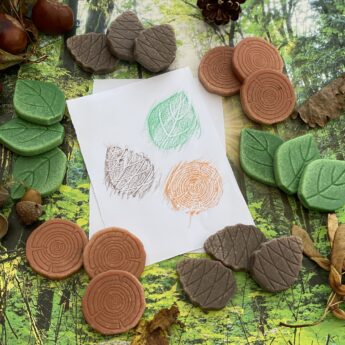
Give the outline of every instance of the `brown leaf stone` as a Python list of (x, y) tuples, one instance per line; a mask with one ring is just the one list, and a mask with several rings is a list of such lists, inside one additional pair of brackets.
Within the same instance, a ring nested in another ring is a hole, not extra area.
[(208, 238), (205, 243), (204, 246), (205, 251), (216, 259), (221, 261), (226, 266), (236, 271), (244, 270), (249, 272), (249, 264), (252, 253), (259, 247), (261, 243), (267, 240), (261, 231), (252, 225), (236, 224), (238, 225), (226, 227)]
[(344, 75), (334, 80), (313, 95), (306, 101), (302, 105), (298, 107), (296, 111), (291, 117), (295, 118), (299, 117), (311, 127), (319, 126), (322, 127), (330, 120), (338, 118), (345, 109), (345, 75)]
[(112, 72), (115, 68), (117, 60), (109, 51), (107, 47), (106, 41), (106, 37), (104, 34), (96, 33), (89, 33), (71, 37), (67, 40), (67, 47), (74, 58), (79, 65), (86, 71), (91, 73), (102, 74)]
[(177, 264), (177, 272), (184, 291), (185, 291), (192, 303), (197, 305), (206, 310), (217, 310), (225, 307), (230, 299), (236, 291), (236, 283), (231, 270), (219, 262), (206, 259), (185, 259)]
[(295, 236), (288, 236), (274, 239), (264, 243), (253, 254), (251, 260), (251, 267), (250, 272), (252, 277), (261, 287), (263, 289), (270, 292), (277, 292), (285, 290), (292, 286), (297, 279), (302, 265), (303, 254), (302, 253), (302, 243), (301, 239)]
[(128, 61), (134, 61), (134, 40), (144, 28), (136, 14), (130, 11), (126, 11), (116, 18), (111, 24), (107, 32), (107, 44), (109, 49), (112, 54), (120, 59)]
[(174, 30), (170, 25), (165, 24), (152, 27), (141, 32), (135, 40), (135, 47), (134, 54), (135, 60), (148, 70), (152, 72), (159, 72), (168, 68), (175, 59), (177, 47), (176, 44), (176, 40)]

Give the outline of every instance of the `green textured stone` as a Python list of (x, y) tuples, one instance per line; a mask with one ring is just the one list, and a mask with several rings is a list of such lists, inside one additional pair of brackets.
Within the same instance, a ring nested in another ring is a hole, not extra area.
[(64, 94), (56, 85), (51, 83), (32, 80), (17, 80), (13, 102), (14, 102), (14, 106), (18, 116), (30, 122), (43, 125), (50, 125), (60, 121), (64, 114), (66, 104)]
[(64, 129), (62, 125), (58, 123), (50, 126), (44, 126), (30, 123), (19, 118), (15, 118), (0, 126), (0, 143), (16, 154), (24, 156), (34, 156), (48, 151), (58, 146), (63, 142), (64, 136)]
[(326, 212), (333, 211), (341, 207), (345, 204), (345, 161), (322, 159), (314, 161), (307, 165), (301, 177), (298, 191), (298, 195), (303, 205), (307, 208)]
[(292, 194), (297, 193), (300, 179), (304, 169), (310, 162), (320, 158), (320, 153), (312, 135), (308, 134), (288, 141), (279, 146), (275, 153), (274, 160), (274, 173), (276, 182), (279, 188), (288, 194)]
[(11, 197), (14, 199), (19, 199), (24, 195), (25, 187), (29, 187), (38, 190), (43, 197), (50, 194), (58, 189), (62, 183), (65, 175), (67, 163), (67, 159), (64, 153), (60, 149), (56, 148), (48, 152), (32, 157), (22, 157), (20, 156), (15, 160), (13, 168), (13, 176), (14, 184), (11, 190)]
[(278, 147), (284, 142), (281, 138), (266, 132), (247, 128), (241, 131), (240, 142), (240, 161), (242, 168), (246, 173), (247, 175), (260, 182), (272, 186), (276, 186), (276, 183), (274, 173), (274, 154)]

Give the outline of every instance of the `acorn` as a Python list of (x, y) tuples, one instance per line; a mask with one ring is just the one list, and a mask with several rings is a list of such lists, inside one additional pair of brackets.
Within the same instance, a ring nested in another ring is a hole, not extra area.
[(59, 3), (53, 0), (38, 0), (34, 6), (32, 10), (32, 19), (34, 23), (38, 30), (46, 34), (55, 35), (62, 34), (71, 30), (74, 24), (74, 15), (72, 9), (68, 5)]
[(41, 205), (31, 201), (21, 201), (16, 204), (16, 211), (21, 221), (24, 225), (30, 225), (36, 221), (38, 220), (38, 219), (42, 214), (42, 207)]
[(1, 214), (0, 215), (0, 239), (2, 239), (6, 234), (8, 230), (8, 222), (5, 216)]
[(25, 193), (23, 197), (22, 196), (21, 201), (29, 201), (42, 205), (42, 200), (41, 195), (37, 190), (33, 189), (28, 189)]
[(4, 206), (8, 200), (9, 198), (9, 193), (7, 189), (5, 187), (1, 186), (0, 189), (0, 208)]
[(12, 54), (16, 55), (22, 53), (26, 49), (28, 42), (28, 38), (26, 32), (18, 20), (11, 16), (4, 13), (0, 13), (0, 49)]

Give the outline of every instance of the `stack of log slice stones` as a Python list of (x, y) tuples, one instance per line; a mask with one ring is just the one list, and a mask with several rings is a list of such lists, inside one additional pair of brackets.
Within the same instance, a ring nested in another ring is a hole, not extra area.
[(198, 72), (199, 78), (205, 89), (212, 93), (224, 96), (231, 96), (240, 93), (241, 101), (244, 112), (250, 119), (258, 123), (268, 125), (283, 121), (289, 117), (294, 109), (296, 100), (294, 90), (290, 81), (286, 75), (282, 73), (284, 66), (283, 61), (277, 49), (271, 44), (263, 39), (255, 37), (250, 37), (242, 40), (235, 48), (229, 47), (217, 47), (212, 49), (205, 54), (200, 63)]
[(140, 240), (135, 236), (126, 230), (118, 228), (113, 227), (102, 230), (94, 234), (85, 248), (83, 256), (84, 266), (85, 270), (92, 280), (87, 287), (82, 303), (83, 314), (88, 324), (95, 330), (105, 335), (111, 335), (125, 332), (137, 325), (145, 309), (145, 303), (144, 290), (141, 284), (138, 280), (143, 271), (145, 266), (146, 254), (143, 246)]

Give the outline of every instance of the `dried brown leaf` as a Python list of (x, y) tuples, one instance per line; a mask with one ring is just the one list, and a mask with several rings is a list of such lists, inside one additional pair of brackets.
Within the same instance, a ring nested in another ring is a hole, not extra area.
[(3, 70), (7, 68), (20, 63), (26, 60), (25, 55), (22, 54), (16, 55), (11, 54), (5, 51), (0, 49), (0, 70)]
[(26, 31), (29, 36), (31, 41), (34, 42), (38, 41), (39, 36), (39, 32), (38, 30), (32, 21), (28, 19), (24, 18), (23, 22), (25, 31)]
[(329, 308), (332, 312), (334, 316), (338, 318), (338, 319), (345, 320), (345, 311), (341, 309), (340, 308), (340, 304), (344, 302), (344, 297), (339, 295), (335, 294), (334, 299), (333, 297), (332, 303)]
[(179, 309), (175, 303), (171, 308), (166, 308), (162, 309), (157, 313), (155, 315), (151, 321), (142, 320), (139, 324), (136, 330), (137, 334), (132, 340), (131, 345), (169, 345), (168, 334), (169, 336), (169, 330), (172, 325), (178, 323), (177, 318), (179, 314)]
[(298, 107), (292, 117), (297, 118), (298, 116), (311, 127), (315, 127), (317, 125), (321, 127), (325, 126), (329, 119), (335, 119), (339, 117), (345, 109), (345, 75), (344, 75), (334, 80), (313, 95), (306, 101), (302, 105)]
[(341, 224), (336, 231), (333, 243), (331, 258), (331, 268), (329, 278), (330, 285), (334, 292), (341, 296), (345, 296), (345, 285), (342, 285), (342, 271), (344, 263), (345, 255), (345, 224)]
[(327, 228), (328, 230), (328, 236), (331, 246), (333, 245), (334, 237), (339, 225), (338, 219), (336, 215), (337, 214), (328, 214)]
[(303, 229), (295, 225), (294, 224), (291, 231), (293, 235), (298, 237), (302, 240), (303, 246), (303, 253), (325, 270), (329, 271), (330, 269), (330, 263), (329, 259), (322, 256), (320, 252), (316, 249), (312, 240), (307, 232)]

